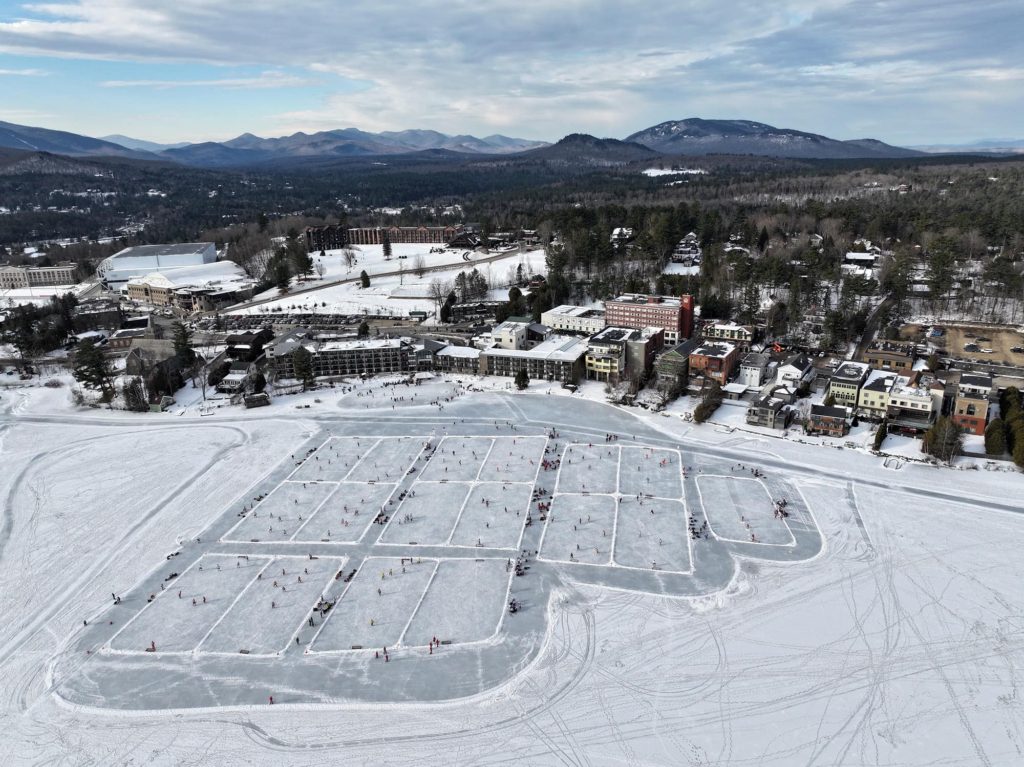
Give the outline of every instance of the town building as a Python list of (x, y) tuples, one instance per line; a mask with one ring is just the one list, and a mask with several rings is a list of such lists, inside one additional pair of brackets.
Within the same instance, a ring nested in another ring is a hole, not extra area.
[(689, 379), (689, 359), (690, 353), (701, 345), (700, 339), (688, 339), (666, 351), (658, 358), (654, 366), (657, 380), (658, 387), (666, 391), (683, 390), (687, 387)]
[(462, 226), (399, 226), (350, 228), (347, 232), (347, 238), (348, 244), (359, 245), (376, 245), (383, 244), (386, 239), (393, 244), (441, 244), (445, 245), (454, 240), (463, 230)]
[(531, 349), (545, 340), (550, 334), (550, 328), (542, 324), (523, 321), (507, 320), (491, 330), (489, 337), (492, 344), (504, 349), (517, 350)]
[(702, 379), (699, 388), (703, 388), (707, 385), (707, 381), (713, 381), (724, 387), (736, 367), (739, 357), (739, 350), (732, 344), (725, 342), (705, 342), (691, 352), (689, 356), (689, 373), (691, 384)]
[(480, 354), (480, 374), (513, 377), (521, 370), (525, 370), (530, 379), (556, 381), (567, 383), (576, 383), (581, 377), (584, 371), (584, 360), (587, 350), (587, 341), (576, 337), (557, 335), (551, 335), (542, 343), (529, 350), (504, 349), (496, 346), (483, 350)]
[(912, 371), (915, 359), (914, 344), (891, 341), (876, 341), (871, 343), (861, 356), (861, 360), (876, 370), (894, 371), (906, 374)]
[(831, 375), (826, 393), (826, 400), (829, 396), (833, 397), (836, 405), (853, 409), (857, 407), (860, 389), (868, 374), (869, 368), (866, 363), (850, 362), (846, 361), (841, 363)]
[(952, 421), (959, 427), (968, 433), (976, 435), (983, 435), (987, 424), (988, 416), (989, 398), (992, 388), (992, 377), (988, 375), (962, 373), (957, 386), (957, 392), (953, 407)]
[(693, 295), (676, 297), (636, 294), (625, 294), (605, 302), (605, 319), (608, 326), (642, 329), (648, 327), (661, 327), (665, 334), (665, 343), (674, 345), (691, 336), (693, 331), (694, 305)]
[(898, 374), (873, 369), (868, 375), (861, 387), (858, 394), (856, 412), (861, 416), (872, 420), (879, 421), (887, 415), (889, 408), (890, 392), (899, 378)]
[(731, 323), (711, 323), (704, 326), (701, 333), (705, 339), (711, 341), (726, 341), (744, 350), (749, 348), (754, 339), (754, 326), (746, 326), (729, 322)]
[(103, 260), (97, 268), (96, 273), (105, 286), (114, 289), (119, 289), (125, 286), (130, 279), (172, 268), (214, 263), (217, 257), (216, 249), (213, 243), (202, 242), (164, 245), (146, 245), (126, 248)]
[(759, 389), (765, 382), (770, 356), (762, 353), (750, 353), (745, 355), (740, 364), (738, 382), (742, 384), (748, 389)]
[(266, 350), (266, 356), (278, 378), (295, 380), (294, 353), (301, 347), (310, 352), (314, 377), (359, 375), (364, 376), (409, 371), (412, 343), (406, 338), (392, 338), (352, 340), (334, 340), (324, 336), (315, 336), (306, 328), (297, 328), (273, 342)]
[(823, 434), (828, 436), (841, 437), (847, 433), (849, 425), (847, 408), (821, 405), (812, 405), (805, 429), (808, 434)]
[(624, 379), (633, 376), (638, 377), (650, 371), (656, 353), (661, 348), (664, 331), (660, 328), (648, 328), (641, 330), (627, 328), (607, 327), (588, 340), (585, 361), (586, 375), (588, 379), (602, 381), (615, 384)]
[(480, 370), (480, 350), (471, 346), (464, 346), (448, 345), (436, 353), (434, 362), (435, 370), (447, 373), (464, 374), (478, 374)]
[(341, 249), (349, 245), (348, 228), (338, 225), (326, 225), (317, 227), (307, 227), (305, 231), (306, 247), (308, 253), (317, 253), (324, 251)]
[(589, 336), (600, 332), (606, 325), (606, 316), (604, 311), (587, 307), (568, 305), (562, 305), (541, 313), (541, 323), (557, 332), (585, 334)]
[(813, 374), (813, 363), (807, 355), (802, 353), (798, 353), (788, 357), (776, 370), (775, 377), (777, 383), (796, 389)]
[(156, 306), (175, 306), (187, 312), (209, 311), (236, 303), (251, 296), (255, 283), (238, 264), (228, 261), (220, 261), (184, 267), (169, 268), (129, 279), (125, 286), (128, 297), (135, 301)]
[(78, 265), (72, 262), (62, 262), (54, 266), (23, 266), (0, 264), (0, 289), (4, 290), (73, 285), (77, 283)]
[(781, 399), (767, 395), (762, 395), (749, 405), (746, 414), (746, 424), (775, 429), (784, 429), (788, 427), (792, 417), (792, 411), (788, 404)]
[(889, 393), (889, 402), (886, 416), (890, 429), (910, 434), (919, 434), (930, 428), (942, 406), (944, 386), (936, 380), (929, 382), (919, 380), (915, 372), (910, 378), (899, 377)]

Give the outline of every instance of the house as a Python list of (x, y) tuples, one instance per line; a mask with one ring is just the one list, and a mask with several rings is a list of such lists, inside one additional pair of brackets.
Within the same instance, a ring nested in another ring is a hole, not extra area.
[(699, 347), (701, 343), (699, 339), (687, 339), (661, 355), (657, 360), (654, 366), (659, 388), (670, 391), (685, 388), (689, 379), (689, 356), (692, 351)]
[(941, 411), (944, 388), (940, 381), (933, 380), (928, 382), (919, 380), (916, 373), (909, 378), (899, 377), (889, 393), (889, 402), (886, 416), (890, 429), (910, 434), (919, 434), (930, 428), (937, 414)]
[(226, 356), (232, 359), (239, 359), (252, 362), (262, 355), (265, 344), (272, 340), (273, 332), (269, 324), (257, 331), (250, 331), (228, 335), (225, 340), (226, 346)]
[(748, 408), (746, 414), (746, 424), (775, 429), (783, 429), (787, 428), (792, 417), (792, 411), (783, 400), (767, 395), (759, 396)]
[(752, 352), (745, 355), (740, 364), (738, 382), (744, 385), (749, 389), (759, 389), (764, 382), (769, 361), (769, 355), (761, 353), (754, 353)]
[(230, 394), (234, 394), (244, 390), (251, 377), (255, 372), (255, 365), (247, 361), (235, 360), (230, 363), (230, 367), (228, 373), (216, 385), (216, 391), (220, 393)]
[(730, 323), (712, 323), (704, 326), (702, 334), (706, 340), (717, 341), (726, 341), (744, 350), (749, 348), (754, 339), (754, 327)]
[(963, 373), (957, 386), (957, 390), (952, 417), (954, 423), (968, 433), (976, 435), (983, 435), (987, 424), (988, 416), (989, 397), (992, 389), (992, 377), (988, 375)]
[(550, 329), (539, 323), (508, 320), (492, 329), (490, 336), (492, 344), (502, 349), (518, 350), (531, 349), (545, 340), (550, 334)]
[(891, 341), (876, 341), (871, 343), (862, 355), (861, 360), (876, 370), (894, 371), (902, 373), (909, 373), (913, 368), (915, 357), (913, 343), (907, 343)]
[(869, 368), (866, 363), (850, 362), (846, 361), (840, 364), (835, 371), (831, 374), (826, 395), (826, 399), (830, 396), (834, 398), (835, 404), (843, 407), (856, 408), (860, 389), (869, 372)]
[(859, 415), (878, 422), (887, 415), (889, 408), (890, 392), (899, 378), (895, 373), (886, 372), (878, 370), (871, 370), (860, 389), (858, 395), (856, 411)]
[(778, 366), (776, 370), (776, 383), (799, 388), (800, 384), (807, 380), (813, 371), (812, 361), (804, 353), (797, 353), (786, 359), (784, 363)]
[(739, 350), (730, 343), (722, 342), (704, 342), (691, 352), (689, 356), (689, 373), (691, 381), (703, 379), (699, 388), (703, 388), (707, 380), (713, 381), (722, 386), (727, 382), (737, 364), (739, 356)]
[(807, 423), (805, 425), (805, 429), (808, 434), (822, 434), (830, 436), (842, 437), (848, 432), (848, 408), (820, 405), (812, 405)]

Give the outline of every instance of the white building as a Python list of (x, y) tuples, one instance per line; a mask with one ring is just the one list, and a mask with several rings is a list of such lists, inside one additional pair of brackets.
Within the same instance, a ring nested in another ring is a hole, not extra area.
[(606, 324), (604, 311), (581, 306), (561, 305), (541, 314), (541, 323), (555, 331), (593, 335), (600, 332)]
[(193, 266), (215, 262), (217, 257), (214, 243), (185, 243), (181, 244), (137, 246), (126, 248), (103, 260), (97, 268), (96, 274), (108, 287), (119, 289), (127, 284), (130, 279), (140, 277), (169, 268)]
[(741, 362), (737, 382), (744, 385), (748, 389), (759, 389), (765, 381), (769, 358), (768, 354), (754, 353), (747, 353)]

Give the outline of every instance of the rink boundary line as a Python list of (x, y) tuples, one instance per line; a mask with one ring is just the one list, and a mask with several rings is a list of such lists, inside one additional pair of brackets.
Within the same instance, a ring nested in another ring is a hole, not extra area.
[[(323, 506), (334, 497), (343, 484), (359, 485), (363, 487), (371, 486), (390, 487), (391, 490), (384, 502), (385, 506), (394, 495), (400, 483), (384, 482), (379, 483), (359, 482), (348, 482), (342, 481), (314, 511), (287, 540), (281, 542), (290, 543), (326, 543), (322, 539), (315, 541), (307, 539), (296, 539), (300, 532), (323, 510)], [(360, 543), (373, 522), (373, 518), (368, 515), (369, 519), (360, 532), (358, 537), (353, 542), (339, 541), (339, 543), (348, 543), (352, 545)], [(326, 541), (331, 544), (334, 541)]]
[(479, 478), (484, 466), (494, 449), (496, 440), (490, 437), (490, 443), (486, 454), (477, 469), (476, 475), (473, 480), (456, 516), (444, 545), (450, 546), (455, 533), (466, 509), (470, 498), (479, 483)]
[[(410, 472), (422, 457), (428, 445), (432, 443), (434, 436), (428, 436), (421, 439), (420, 448), (412, 460), (404, 468), (400, 476), (393, 485), (392, 490), (384, 504), (384, 509), (391, 502), (402, 483), (410, 476)], [(405, 500), (404, 498), (389, 517), (387, 522), (372, 541), (366, 542), (371, 545), (379, 545), (384, 534), (391, 524)], [(362, 544), (369, 534), (373, 524), (374, 516), (365, 527), (361, 535), (357, 538), (356, 543)], [(362, 461), (362, 458), (353, 468), (353, 472)], [(410, 484), (410, 490), (416, 479), (415, 477)], [(433, 453), (427, 460), (428, 465), (432, 457)], [(361, 484), (368, 484), (367, 481)]]

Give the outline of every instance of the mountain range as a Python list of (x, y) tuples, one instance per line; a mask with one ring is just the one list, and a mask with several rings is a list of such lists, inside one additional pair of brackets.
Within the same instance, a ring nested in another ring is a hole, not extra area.
[(742, 120), (710, 120), (698, 118), (665, 122), (630, 135), (624, 140), (636, 143), (665, 154), (692, 155), (723, 154), (746, 155), (770, 155), (789, 158), (804, 159), (888, 158), (919, 156), (922, 152), (889, 145), (874, 139), (865, 139), (842, 141), (815, 134), (789, 129), (783, 129), (757, 122)]
[(67, 132), (0, 122), (0, 148), (43, 152), (74, 157), (110, 156), (212, 168), (304, 164), (356, 158), (419, 155), (437, 160), (511, 156), (556, 164), (611, 165), (653, 159), (661, 155), (747, 155), (801, 159), (870, 159), (916, 157), (926, 152), (890, 145), (874, 139), (838, 140), (816, 134), (744, 120), (689, 119), (664, 122), (619, 140), (574, 133), (554, 144), (498, 135), (479, 138), (469, 135), (450, 135), (431, 130), (388, 131), (373, 133), (351, 128), (266, 138), (247, 133), (223, 142), (160, 144), (117, 134), (98, 139)]

